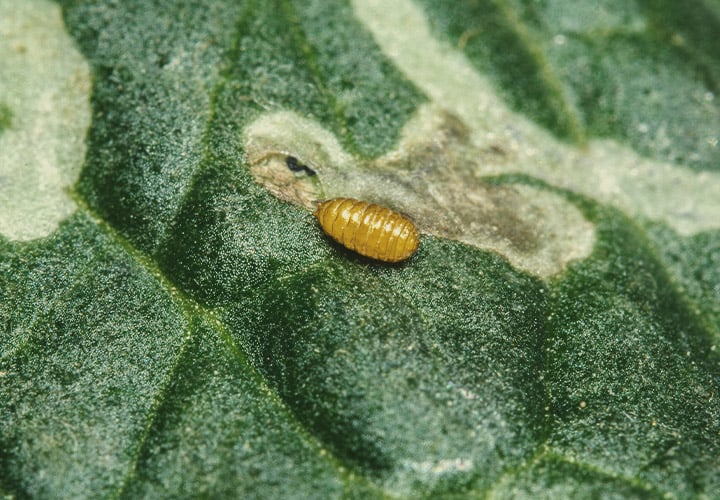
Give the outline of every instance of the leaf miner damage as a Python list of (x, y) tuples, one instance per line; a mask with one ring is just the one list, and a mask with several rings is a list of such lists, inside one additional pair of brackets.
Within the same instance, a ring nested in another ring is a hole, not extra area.
[[(511, 163), (517, 159), (511, 148), (499, 143), (479, 148), (472, 142), (470, 129), (460, 117), (440, 107), (425, 104), (406, 125), (397, 149), (372, 160), (364, 160), (348, 154), (333, 135), (318, 124), (291, 112), (284, 111), (264, 115), (245, 129), (245, 145), (251, 172), (255, 180), (280, 199), (311, 209), (319, 200), (342, 196), (366, 200), (393, 208), (411, 217), (421, 232), (458, 241), (502, 254), (516, 267), (537, 276), (548, 277), (562, 271), (569, 262), (586, 256), (593, 250), (594, 228), (575, 206), (557, 194), (527, 185), (492, 184), (483, 178), (481, 165), (486, 162)], [(307, 168), (288, 168), (298, 164)]]

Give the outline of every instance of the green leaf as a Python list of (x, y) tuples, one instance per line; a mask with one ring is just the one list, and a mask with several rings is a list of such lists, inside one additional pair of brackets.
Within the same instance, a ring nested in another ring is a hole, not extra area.
[[(0, 1), (0, 75), (0, 119), (0, 494), (3, 498), (194, 497), (233, 498), (640, 497), (714, 498), (720, 489), (720, 110), (718, 106), (720, 5), (714, 2), (532, 1), (226, 0)], [(329, 241), (310, 213), (317, 200), (337, 196), (367, 199), (409, 214), (422, 233), (419, 252), (399, 266), (365, 259)]]

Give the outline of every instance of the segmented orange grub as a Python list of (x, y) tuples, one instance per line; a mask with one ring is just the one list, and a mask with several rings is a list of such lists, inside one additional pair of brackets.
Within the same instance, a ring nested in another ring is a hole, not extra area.
[(398, 262), (409, 258), (417, 249), (419, 245), (418, 233), (413, 223), (406, 217), (388, 208), (367, 202), (348, 198), (336, 198), (319, 203), (313, 214), (318, 220), (325, 233), (342, 245), (364, 256), (387, 262)]

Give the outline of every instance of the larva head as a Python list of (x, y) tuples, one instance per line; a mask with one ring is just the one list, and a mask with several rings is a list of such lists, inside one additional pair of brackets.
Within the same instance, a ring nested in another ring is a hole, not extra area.
[(315, 218), (319, 218), (323, 205), (328, 202), (326, 201), (319, 201), (321, 202), (317, 202), (315, 209), (312, 214)]
[(316, 206), (313, 212), (313, 216), (322, 224), (322, 219), (324, 212), (328, 207), (335, 200), (331, 200), (319, 201)]

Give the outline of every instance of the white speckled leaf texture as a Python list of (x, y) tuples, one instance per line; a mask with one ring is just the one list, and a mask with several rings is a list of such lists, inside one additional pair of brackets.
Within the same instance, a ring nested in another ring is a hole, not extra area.
[[(109, 498), (716, 498), (720, 488), (720, 11), (718, 1), (416, 0), (250, 0), (0, 0), (0, 499)], [(347, 196), (386, 206), (411, 218), (421, 232), (418, 252), (399, 265), (368, 260), (332, 242), (311, 215), (319, 200)]]

